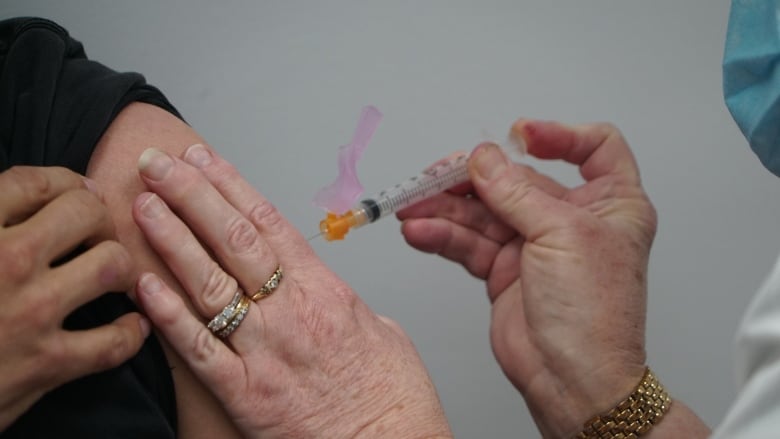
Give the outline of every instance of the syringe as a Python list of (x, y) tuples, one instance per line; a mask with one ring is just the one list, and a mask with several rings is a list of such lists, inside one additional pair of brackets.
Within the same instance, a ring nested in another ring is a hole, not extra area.
[(467, 168), (468, 154), (461, 153), (455, 156), (438, 163), (418, 175), (393, 186), (359, 202), (355, 207), (343, 214), (328, 213), (325, 219), (320, 222), (319, 227), (322, 235), (327, 241), (340, 240), (351, 230), (376, 221), (381, 218), (453, 187), (461, 183), (468, 181), (469, 177)]

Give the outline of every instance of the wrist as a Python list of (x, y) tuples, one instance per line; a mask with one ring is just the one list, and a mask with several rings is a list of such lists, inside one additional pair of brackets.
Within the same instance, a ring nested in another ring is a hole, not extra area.
[(638, 437), (647, 433), (662, 420), (671, 407), (672, 402), (671, 398), (657, 378), (648, 367), (637, 385), (629, 395), (609, 411), (596, 415), (585, 423), (580, 433), (575, 436), (576, 439), (600, 439), (618, 437)]
[(604, 367), (592, 372), (577, 374), (566, 380), (555, 378), (538, 378), (523, 392), (533, 417), (544, 438), (563, 438), (570, 439), (582, 431), (585, 423), (596, 415), (608, 412), (633, 393), (645, 372), (645, 366), (637, 364), (615, 368)]

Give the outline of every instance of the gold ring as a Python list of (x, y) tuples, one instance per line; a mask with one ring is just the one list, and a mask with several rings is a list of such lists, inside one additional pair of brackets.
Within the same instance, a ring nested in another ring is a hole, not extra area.
[(258, 291), (258, 292), (251, 296), (252, 301), (257, 301), (265, 298), (272, 294), (276, 288), (277, 288), (283, 277), (283, 271), (281, 267), (282, 266), (278, 266), (274, 272), (262, 287)]
[(223, 339), (227, 337), (235, 331), (244, 319), (249, 309), (249, 306), (251, 302), (250, 298), (246, 295), (242, 295), (241, 299), (235, 309), (235, 313), (227, 326), (216, 334)]
[(236, 309), (242, 297), (245, 297), (243, 291), (239, 289), (235, 293), (230, 303), (223, 308), (221, 312), (214, 317), (207, 325), (207, 326), (214, 334), (224, 329), (228, 325), (235, 315)]

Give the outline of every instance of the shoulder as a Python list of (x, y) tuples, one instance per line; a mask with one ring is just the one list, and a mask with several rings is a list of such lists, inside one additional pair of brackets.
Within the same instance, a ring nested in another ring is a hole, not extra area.
[(158, 89), (147, 83), (143, 75), (135, 72), (117, 72), (99, 62), (87, 58), (83, 45), (58, 24), (42, 18), (23, 17), (0, 21), (0, 114), (4, 116), (0, 124), (0, 170), (15, 165), (64, 166), (83, 174), (90, 158), (100, 138), (120, 112), (132, 102), (145, 102), (156, 106), (177, 117), (179, 113)]

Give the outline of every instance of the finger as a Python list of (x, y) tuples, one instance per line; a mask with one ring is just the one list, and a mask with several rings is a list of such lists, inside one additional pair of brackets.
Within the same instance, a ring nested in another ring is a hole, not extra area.
[(138, 313), (133, 312), (122, 316), (111, 323), (94, 329), (79, 331), (65, 331), (56, 340), (60, 345), (57, 349), (65, 354), (51, 367), (56, 370), (62, 383), (88, 374), (95, 373), (113, 368), (128, 360), (139, 351), (150, 331), (150, 323)]
[(46, 205), (26, 221), (15, 226), (11, 230), (21, 236), (35, 237), (39, 244), (40, 256), (47, 262), (51, 262), (63, 256), (81, 244), (89, 242), (98, 242), (108, 239), (112, 239), (115, 235), (114, 225), (106, 207), (95, 195), (84, 189), (66, 191)]
[(468, 152), (460, 150), (462, 151), (456, 151), (450, 154), (446, 157), (440, 159), (428, 166), (425, 170), (427, 172), (433, 171), (436, 168), (442, 165), (445, 165), (454, 161), (460, 159), (468, 154)]
[(465, 196), (471, 196), (475, 195), (473, 186), (470, 181), (466, 181), (468, 182), (461, 183), (448, 189), (446, 192), (454, 195)]
[(553, 229), (566, 226), (576, 212), (575, 207), (568, 204), (549, 194), (535, 185), (523, 168), (513, 166), (498, 146), (491, 144), (482, 144), (475, 149), (469, 161), (469, 173), (475, 189), (486, 206), (505, 223), (514, 228), (524, 236), (526, 240), (531, 241)]
[[(139, 160), (139, 169), (142, 177), (150, 188), (162, 198), (186, 223), (189, 228), (217, 257), (224, 269), (238, 280), (244, 290), (251, 294), (259, 289), (279, 266), (276, 257), (253, 224), (240, 212), (233, 207), (197, 169), (180, 160), (155, 149), (149, 149), (144, 152)], [(151, 236), (157, 236), (148, 216), (143, 215), (139, 220), (148, 226), (144, 229), (150, 232)], [(195, 245), (186, 239), (182, 227), (169, 226), (178, 231), (183, 244)], [(161, 237), (157, 246), (166, 246), (165, 238)], [(165, 221), (167, 217), (161, 217), (158, 221)], [(146, 200), (154, 203), (153, 197)], [(174, 218), (168, 215), (167, 220)]]
[(60, 195), (70, 190), (87, 188), (86, 179), (78, 174), (61, 167), (36, 167), (16, 166), (0, 174), (0, 185), (3, 189), (3, 195), (0, 199), (0, 225), (6, 226), (20, 221), (37, 211), (43, 206)]
[[(430, 172), (439, 166), (447, 164), (464, 156), (468, 155), (468, 153), (464, 151), (456, 151), (444, 158), (438, 160), (425, 169), (426, 172)], [(473, 195), (474, 191), (469, 181), (460, 183), (446, 190), (446, 192), (457, 195)]]
[[(563, 198), (570, 189), (559, 183), (554, 179), (544, 174), (538, 172), (530, 166), (518, 163), (516, 163), (512, 166), (517, 166), (523, 168), (527, 174), (529, 179), (538, 187), (556, 198)], [(456, 195), (474, 195), (474, 186), (469, 181), (450, 188), (446, 192)], [(438, 164), (448, 160), (443, 158), (429, 167), (432, 168)]]
[(431, 218), (429, 219), (412, 219), (404, 221), (402, 225), (402, 233), (408, 244), (423, 252), (437, 254), (445, 258), (460, 264), (471, 274), (481, 279), (485, 279), (490, 273), (492, 263), (502, 246), (471, 229), (441, 218)]
[(49, 300), (59, 304), (61, 314), (54, 317), (61, 319), (81, 305), (109, 291), (127, 292), (131, 291), (136, 277), (134, 262), (126, 249), (116, 241), (103, 241), (72, 260), (51, 270), (43, 277), (42, 290), (37, 293), (48, 295)]
[[(470, 199), (454, 196), (448, 192), (430, 198), (398, 212), (398, 218), (402, 220), (407, 218), (418, 217), (441, 217), (449, 219), (459, 224), (485, 234), (485, 236), (497, 242), (504, 242), (514, 237), (516, 233), (515, 229), (510, 227), (490, 211), (481, 200), (472, 198)], [(548, 176), (539, 173), (529, 166), (518, 164), (510, 164), (515, 168), (512, 172), (522, 174), (531, 184), (556, 198), (564, 198), (570, 190)]]
[[(154, 249), (163, 259), (185, 289), (198, 312), (206, 319), (212, 319), (223, 311), (233, 300), (238, 288), (236, 279), (215, 262), (188, 228), (165, 204), (156, 194), (144, 193), (139, 196), (134, 207), (134, 218)], [(259, 331), (259, 322), (264, 321), (263, 312), (258, 306), (254, 313), (246, 313), (244, 320), (251, 323), (242, 323), (230, 337), (231, 344), (239, 353), (253, 349), (261, 338), (267, 336), (266, 331)], [(284, 282), (275, 287), (286, 291), (280, 292), (285, 298), (289, 291)], [(257, 286), (246, 293), (251, 297), (261, 287)]]
[(510, 136), (523, 138), (527, 145), (529, 153), (542, 159), (561, 159), (579, 166), (581, 175), (588, 181), (610, 174), (619, 176), (633, 183), (639, 183), (639, 171), (632, 153), (620, 131), (612, 125), (604, 123), (574, 126), (568, 126), (556, 122), (527, 120), (520, 119), (512, 126)]
[(565, 197), (570, 190), (570, 189), (556, 181), (556, 180), (544, 174), (538, 172), (530, 166), (518, 164), (511, 165), (515, 168), (512, 172), (518, 173), (523, 175), (535, 186), (554, 198), (561, 199)]
[(397, 212), (398, 219), (403, 220), (418, 218), (442, 218), (473, 230), (487, 238), (496, 242), (504, 242), (515, 236), (517, 232), (491, 213), (481, 201), (462, 197), (447, 193), (442, 193)]
[(229, 400), (231, 396), (242, 394), (246, 390), (247, 379), (244, 366), (240, 358), (221, 341), (214, 336), (186, 307), (180, 297), (174, 292), (157, 276), (151, 273), (144, 273), (138, 280), (136, 290), (139, 301), (146, 314), (152, 322), (196, 374), (217, 397), (223, 401)]
[(137, 197), (133, 210), (134, 219), (150, 244), (170, 268), (189, 295), (198, 312), (204, 317), (212, 318), (230, 303), (238, 287), (236, 280), (230, 276), (216, 263), (189, 229), (168, 207), (156, 194), (144, 193)]
[(183, 156), (184, 160), (199, 169), (208, 180), (222, 195), (226, 200), (254, 224), (264, 239), (277, 256), (279, 263), (293, 273), (299, 268), (304, 270), (318, 263), (311, 248), (306, 240), (278, 211), (272, 204), (241, 177), (236, 169), (210, 148), (200, 144), (189, 146)]

